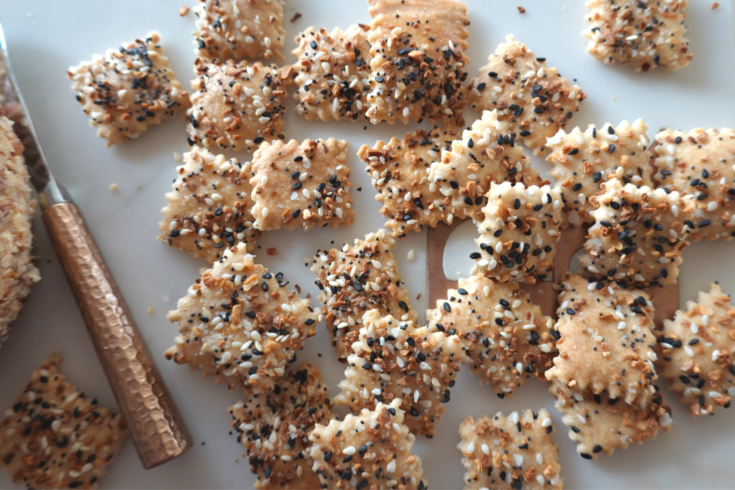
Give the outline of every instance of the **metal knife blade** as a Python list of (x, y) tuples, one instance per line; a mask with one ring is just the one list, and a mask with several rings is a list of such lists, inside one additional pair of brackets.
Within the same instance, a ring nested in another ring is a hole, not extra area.
[(31, 121), (27, 115), (27, 107), (19, 90), (10, 65), (7, 46), (2, 26), (0, 24), (0, 106), (3, 106), (7, 117), (14, 121), (14, 131), (24, 146), (24, 158), (33, 184), (39, 195), (39, 201), (43, 210), (53, 204), (72, 201), (65, 190), (56, 182), (48, 166)]

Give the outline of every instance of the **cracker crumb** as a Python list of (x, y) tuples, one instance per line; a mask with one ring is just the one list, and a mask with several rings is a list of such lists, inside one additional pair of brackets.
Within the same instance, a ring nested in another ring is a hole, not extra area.
[(525, 8), (521, 7), (523, 6), (518, 6), (517, 8), (520, 14), (525, 14), (526, 12)]
[(268, 248), (266, 251), (268, 255), (274, 256), (278, 253), (276, 248)]
[(177, 152), (174, 152), (173, 155), (174, 160), (179, 163), (183, 161), (183, 158), (181, 154)]
[(153, 306), (149, 306), (149, 307), (147, 311), (148, 314), (151, 315), (152, 315), (154, 311), (154, 307)]
[(181, 17), (186, 16), (189, 12), (189, 7), (185, 5), (182, 5), (180, 9), (179, 14)]
[(714, 4), (713, 2), (710, 8), (712, 10), (717, 9), (719, 7), (719, 3), (718, 2), (714, 2)]
[(109, 190), (115, 192), (113, 191), (117, 191), (119, 187), (118, 184), (114, 183), (111, 183), (109, 186)]
[(296, 12), (292, 18), (290, 20), (291, 24), (302, 17), (302, 14), (298, 12)]

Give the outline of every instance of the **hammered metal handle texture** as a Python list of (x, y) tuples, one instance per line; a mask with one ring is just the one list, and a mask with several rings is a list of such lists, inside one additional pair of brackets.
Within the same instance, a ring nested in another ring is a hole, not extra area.
[(154, 363), (128, 308), (102, 257), (75, 203), (62, 203), (47, 208), (42, 215), (83, 315), (94, 344), (144, 467), (152, 468), (180, 455), (192, 446), (192, 441)]

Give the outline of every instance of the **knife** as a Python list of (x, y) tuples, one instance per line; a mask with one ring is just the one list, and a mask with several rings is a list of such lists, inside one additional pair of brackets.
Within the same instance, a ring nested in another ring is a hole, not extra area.
[(112, 276), (78, 208), (64, 188), (53, 177), (39, 144), (25, 105), (9, 64), (7, 47), (3, 31), (0, 24), (0, 95), (4, 96), (5, 113), (15, 122), (14, 129), (24, 146), (24, 156), (32, 182), (38, 193), (43, 220), (51, 237), (84, 318), (97, 352), (144, 467), (152, 468), (180, 455), (192, 446), (192, 440), (155, 365), (121, 293)]

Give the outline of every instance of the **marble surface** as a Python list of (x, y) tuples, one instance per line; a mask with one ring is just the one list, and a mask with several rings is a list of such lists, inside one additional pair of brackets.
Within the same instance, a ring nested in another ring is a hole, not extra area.
[[(106, 149), (74, 99), (64, 72), (71, 65), (157, 29), (177, 75), (186, 85), (192, 76), (194, 16), (179, 17), (179, 7), (193, 0), (129, 0), (121, 2), (90, 0), (0, 0), (0, 14), (14, 67), (49, 162), (58, 179), (66, 185), (86, 217), (195, 440), (194, 449), (160, 468), (144, 471), (129, 440), (100, 486), (104, 488), (250, 488), (255, 480), (231, 431), (227, 407), (240, 396), (162, 358), (176, 331), (165, 317), (193, 281), (204, 263), (157, 242), (159, 211), (175, 174), (174, 152), (186, 151), (185, 121), (179, 117), (118, 148)], [(673, 74), (660, 69), (644, 75), (622, 67), (607, 67), (584, 53), (584, 8), (582, 1), (522, 0), (527, 14), (518, 14), (516, 2), (496, 0), (467, 0), (470, 14), (470, 74), (474, 74), (506, 34), (512, 34), (580, 84), (589, 97), (571, 125), (614, 123), (641, 117), (649, 124), (649, 137), (664, 126), (687, 130), (693, 127), (719, 127), (735, 125), (733, 7), (729, 0), (710, 11), (710, 0), (690, 0), (688, 25), (694, 59), (688, 67)], [(418, 439), (415, 449), (424, 461), (425, 475), (432, 488), (460, 488), (463, 471), (456, 448), (458, 423), (467, 415), (546, 407), (553, 415), (566, 487), (572, 488), (730, 488), (735, 480), (732, 445), (735, 432), (734, 411), (721, 410), (715, 417), (695, 420), (669, 395), (674, 411), (674, 429), (647, 443), (589, 463), (577, 455), (544, 384), (532, 381), (511, 399), (500, 400), (463, 370), (434, 440)], [(0, 407), (7, 408), (26, 384), (30, 374), (51, 353), (64, 352), (63, 372), (104, 405), (116, 405), (45, 229), (38, 220), (36, 234), (42, 281), (36, 285), (0, 354)], [(269, 232), (261, 239), (261, 248), (277, 247), (277, 257), (259, 253), (257, 259), (316, 297), (312, 273), (303, 265), (316, 249), (352, 240), (380, 227), (383, 222), (367, 173), (355, 154), (360, 145), (413, 130), (415, 126), (324, 123), (307, 124), (289, 111), (285, 128), (288, 138), (333, 137), (348, 139), (355, 191), (356, 222), (349, 229)], [(715, 242), (694, 244), (685, 252), (680, 284), (681, 304), (713, 281), (719, 281), (727, 293), (735, 292), (733, 243)], [(286, 25), (290, 51), (294, 35), (310, 26), (333, 28), (369, 21), (365, 0), (287, 0)], [(425, 310), (425, 234), (415, 234), (397, 244), (395, 253), (408, 287), (418, 312)], [(333, 357), (323, 325), (298, 358), (318, 363), (334, 396), (343, 368)], [(468, 275), (475, 230), (466, 223), (452, 236), (444, 267), (451, 276)], [(9, 477), (0, 473), (0, 487), (12, 487)], [(303, 15), (295, 23), (288, 22), (296, 11)], [(406, 253), (413, 249), (417, 257), (409, 263)], [(467, 110), (466, 117), (469, 123), (478, 115)], [(547, 165), (535, 158), (534, 164), (546, 171)]]

